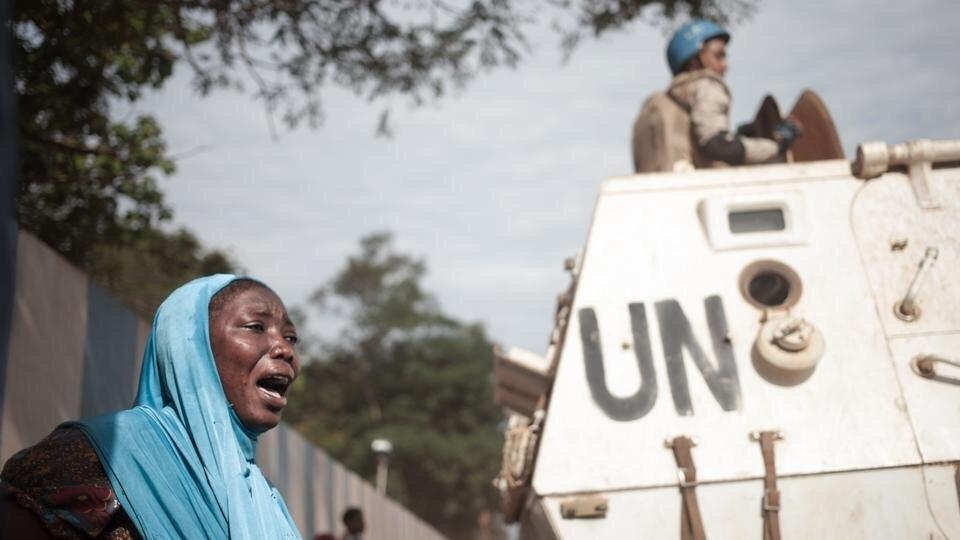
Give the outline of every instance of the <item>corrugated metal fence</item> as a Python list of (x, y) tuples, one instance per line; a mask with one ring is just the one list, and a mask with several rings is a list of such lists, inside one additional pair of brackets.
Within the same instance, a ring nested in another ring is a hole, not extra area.
[[(151, 327), (34, 236), (20, 231), (17, 241), (14, 303), (2, 400), (2, 424), (0, 428), (0, 459), (4, 462), (16, 451), (39, 441), (61, 422), (125, 408), (133, 402), (139, 373), (140, 357)], [(341, 514), (348, 506), (362, 507), (367, 524), (367, 539), (439, 539), (443, 536), (397, 503), (376, 493), (373, 487), (283, 424), (260, 438), (258, 462), (265, 474), (283, 494), (304, 538), (310, 539), (318, 532), (342, 533)]]

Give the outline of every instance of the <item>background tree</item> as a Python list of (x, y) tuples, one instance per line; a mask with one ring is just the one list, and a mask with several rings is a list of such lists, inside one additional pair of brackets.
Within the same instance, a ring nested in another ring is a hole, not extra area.
[[(136, 101), (145, 89), (160, 87), (172, 72), (176, 56), (168, 44), (174, 10), (161, 3), (100, 0), (85, 1), (36, 0), (14, 4), (12, 21), (14, 80), (18, 103), (21, 167), (16, 208), (17, 221), (119, 295), (145, 317), (150, 318), (159, 300), (176, 285), (202, 271), (230, 271), (234, 266), (223, 252), (208, 252), (186, 231), (167, 233), (159, 225), (171, 217), (157, 182), (158, 175), (174, 171), (157, 121), (148, 116), (116, 121), (111, 114), (113, 104)], [(184, 42), (200, 39), (185, 35)]]
[(237, 265), (222, 252), (205, 250), (191, 232), (182, 228), (174, 232), (168, 233), (153, 229), (144, 230), (127, 242), (111, 243), (99, 243), (93, 246), (91, 260), (87, 269), (90, 274), (97, 277), (99, 283), (127, 301), (127, 305), (147, 320), (151, 320), (155, 310), (170, 292), (190, 278), (218, 273), (236, 271)]
[(498, 472), (501, 441), (497, 426), (503, 416), (493, 404), (490, 375), (492, 345), (479, 324), (464, 324), (444, 314), (420, 283), (426, 269), (422, 261), (394, 251), (389, 234), (374, 234), (361, 240), (360, 250), (330, 282), (315, 294), (315, 306), (343, 317), (348, 322), (338, 337), (318, 350), (313, 361), (307, 363), (293, 388), (285, 418), (300, 432), (349, 467), (372, 480), (375, 475), (375, 461), (370, 449), (371, 440), (384, 436), (394, 443), (387, 493), (453, 538), (467, 538), (474, 529), (479, 512), (497, 507), (490, 481)]
[[(530, 48), (525, 33), (545, 17), (554, 21), (569, 52), (584, 35), (600, 35), (638, 19), (656, 23), (684, 13), (723, 20), (748, 13), (752, 0), (364, 0), (33, 0), (14, 3), (11, 26), (23, 172), (17, 199), (17, 222), (103, 281), (109, 281), (92, 264), (97, 245), (132, 246), (145, 233), (153, 244), (169, 240), (168, 253), (178, 240), (159, 232), (160, 223), (171, 218), (156, 179), (175, 170), (157, 121), (146, 114), (119, 120), (112, 115), (115, 104), (137, 102), (145, 89), (162, 87), (180, 59), (191, 69), (195, 88), (204, 95), (216, 88), (253, 86), (253, 96), (262, 101), (270, 114), (293, 126), (305, 120), (314, 126), (322, 120), (321, 91), (329, 84), (348, 88), (370, 100), (406, 95), (415, 105), (441, 96), (483, 71), (499, 66), (514, 66)], [(383, 133), (390, 130), (385, 112), (378, 127)], [(106, 267), (126, 273), (118, 260)], [(199, 261), (187, 260), (183, 266), (194, 267)], [(221, 254), (213, 254), (222, 262), (230, 262)]]

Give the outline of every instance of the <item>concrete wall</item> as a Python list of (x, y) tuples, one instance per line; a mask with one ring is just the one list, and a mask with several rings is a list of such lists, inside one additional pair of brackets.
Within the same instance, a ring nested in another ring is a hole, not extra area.
[[(135, 396), (140, 360), (151, 327), (46, 245), (22, 230), (18, 235), (12, 321), (2, 393), (2, 413), (0, 427), (0, 458), (4, 463), (13, 453), (40, 440), (61, 422), (129, 407)], [(264, 473), (283, 494), (304, 538), (311, 538), (319, 532), (343, 533), (340, 516), (347, 506), (362, 507), (367, 522), (367, 539), (440, 539), (441, 535), (406, 509), (376, 493), (373, 487), (283, 424), (260, 438), (258, 461)]]

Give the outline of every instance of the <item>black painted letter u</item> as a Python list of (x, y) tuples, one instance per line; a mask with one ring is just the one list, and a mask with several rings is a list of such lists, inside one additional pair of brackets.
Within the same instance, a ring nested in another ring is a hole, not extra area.
[(616, 397), (611, 394), (606, 383), (603, 354), (600, 339), (599, 327), (595, 311), (591, 308), (580, 309), (578, 313), (586, 376), (592, 397), (596, 404), (611, 418), (618, 421), (632, 421), (643, 417), (652, 409), (657, 397), (657, 385), (653, 363), (650, 340), (645, 310), (643, 303), (633, 303), (628, 306), (631, 322), (633, 341), (633, 348), (640, 374), (640, 386), (634, 394), (626, 397)]

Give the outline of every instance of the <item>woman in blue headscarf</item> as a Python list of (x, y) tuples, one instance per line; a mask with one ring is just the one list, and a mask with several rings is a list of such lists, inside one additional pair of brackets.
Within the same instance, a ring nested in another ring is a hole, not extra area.
[(252, 539), (300, 538), (280, 494), (270, 486), (254, 462), (257, 435), (276, 426), (286, 402), (286, 393), (299, 371), (296, 330), (277, 294), (259, 282), (226, 274), (194, 280), (176, 290), (159, 308), (145, 352), (136, 404), (132, 409), (62, 425), (42, 442), (13, 456), (3, 469), (1, 488), (5, 491), (3, 537), (111, 538), (229, 538)]

